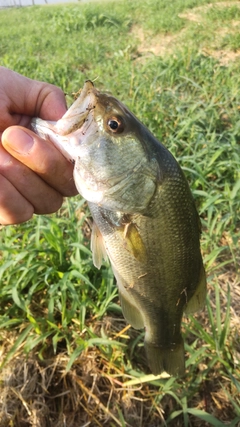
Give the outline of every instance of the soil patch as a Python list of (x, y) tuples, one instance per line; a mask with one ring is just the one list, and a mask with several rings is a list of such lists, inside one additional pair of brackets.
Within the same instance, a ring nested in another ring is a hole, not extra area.
[[(139, 41), (138, 50), (139, 55), (137, 60), (141, 60), (152, 55), (161, 56), (174, 54), (177, 49), (181, 49), (187, 44), (186, 39), (187, 39), (186, 34), (189, 28), (189, 25), (203, 25), (206, 20), (205, 14), (210, 8), (214, 7), (215, 9), (236, 6), (240, 8), (240, 2), (217, 2), (192, 9), (179, 15), (179, 17), (185, 19), (187, 22), (186, 27), (177, 33), (171, 34), (168, 33), (158, 34), (154, 36), (149, 32), (144, 31), (143, 28), (136, 25), (132, 27), (131, 32)], [(226, 65), (229, 63), (240, 59), (240, 49), (235, 50), (219, 48), (224, 37), (239, 31), (240, 25), (240, 20), (232, 20), (230, 26), (223, 26), (216, 28), (215, 35), (211, 43), (203, 43), (199, 48), (200, 52), (206, 55), (211, 56), (219, 61), (221, 65)], [(194, 42), (188, 39), (189, 44)]]

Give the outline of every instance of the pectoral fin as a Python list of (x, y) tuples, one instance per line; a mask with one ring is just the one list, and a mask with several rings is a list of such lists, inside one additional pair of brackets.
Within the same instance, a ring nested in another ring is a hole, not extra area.
[(142, 262), (146, 262), (147, 256), (147, 252), (139, 231), (136, 225), (135, 224), (130, 222), (123, 227), (122, 227), (121, 231), (123, 240), (123, 244), (128, 251), (139, 261)]
[(187, 304), (184, 310), (186, 314), (190, 314), (202, 309), (205, 304), (206, 294), (206, 277), (204, 267), (202, 266), (199, 283), (195, 292)]
[(93, 264), (99, 269), (101, 268), (103, 258), (105, 260), (107, 259), (107, 255), (103, 238), (101, 233), (94, 221), (93, 223), (91, 237), (91, 248), (93, 256)]

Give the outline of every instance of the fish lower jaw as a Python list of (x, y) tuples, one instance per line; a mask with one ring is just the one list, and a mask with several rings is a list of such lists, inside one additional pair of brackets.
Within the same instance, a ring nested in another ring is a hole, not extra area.
[(76, 169), (75, 165), (74, 172), (74, 181), (77, 189), (81, 196), (87, 200), (87, 201), (92, 203), (101, 205), (102, 202), (104, 197), (103, 191), (100, 191), (97, 186), (98, 185), (87, 185), (86, 181)]
[(71, 143), (72, 144), (67, 144), (67, 139), (56, 133), (55, 122), (48, 122), (38, 118), (32, 120), (31, 125), (34, 132), (41, 138), (51, 141), (56, 148), (62, 153), (64, 157), (68, 159), (72, 163), (74, 163), (76, 159), (76, 149), (75, 144)]

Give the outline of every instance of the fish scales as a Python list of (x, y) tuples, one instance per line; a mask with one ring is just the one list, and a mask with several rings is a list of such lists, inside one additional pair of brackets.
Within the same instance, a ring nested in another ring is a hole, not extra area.
[(87, 201), (94, 220), (91, 243), (94, 264), (99, 268), (104, 257), (108, 256), (118, 285), (120, 300), (125, 318), (136, 329), (145, 328), (145, 346), (149, 367), (155, 375), (165, 371), (174, 375), (183, 374), (185, 369), (184, 348), (181, 333), (181, 320), (184, 311), (192, 313), (203, 306), (206, 292), (206, 282), (200, 249), (200, 222), (188, 184), (180, 167), (172, 155), (125, 106), (115, 98), (97, 91), (89, 80), (79, 97), (61, 120), (52, 124), (37, 118), (33, 123), (33, 128), (38, 134), (51, 140), (63, 153), (66, 157), (75, 162), (74, 177), (78, 190)]
[[(196, 259), (196, 251), (199, 247), (199, 239), (195, 231), (197, 216), (195, 209), (189, 209), (189, 203), (183, 204), (183, 210), (179, 211), (178, 198), (189, 200), (189, 191), (186, 183), (176, 176), (169, 180), (164, 191), (159, 187), (148, 215), (133, 215), (127, 219), (131, 224), (135, 225), (148, 255), (145, 262), (140, 262), (129, 252), (124, 250), (126, 237), (123, 231), (116, 234), (116, 227), (108, 213), (96, 205), (89, 204), (95, 222), (101, 231), (105, 241), (107, 252), (117, 278), (120, 294), (124, 286), (144, 319), (142, 323), (146, 328), (146, 342), (154, 342), (154, 346), (161, 349), (166, 348), (179, 355), (178, 348), (183, 346), (180, 330), (181, 321), (183, 309), (194, 294), (199, 281), (202, 266), (201, 259)], [(178, 366), (168, 366), (168, 359), (162, 362), (160, 358), (148, 357), (152, 359), (150, 368), (154, 374), (162, 370), (166, 370), (171, 373), (184, 373), (184, 359), (180, 356)], [(133, 325), (134, 321), (131, 316), (131, 311), (123, 303), (125, 318)], [(176, 221), (176, 217), (183, 219), (189, 226), (181, 226), (182, 222)], [(124, 226), (119, 225), (119, 229), (124, 228)], [(181, 276), (184, 268), (185, 275)], [(188, 228), (192, 223), (192, 230)], [(191, 279), (195, 275), (195, 282)], [(173, 192), (173, 198), (169, 197)]]

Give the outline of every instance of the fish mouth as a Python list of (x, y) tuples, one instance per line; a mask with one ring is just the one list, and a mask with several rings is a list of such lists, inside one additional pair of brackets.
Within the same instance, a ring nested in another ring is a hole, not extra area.
[(57, 149), (61, 151), (64, 156), (74, 164), (78, 156), (77, 153), (77, 148), (88, 135), (97, 131), (97, 125), (94, 119), (94, 110), (96, 106), (99, 92), (95, 88), (92, 82), (89, 79), (84, 85), (80, 95), (60, 120), (56, 122), (43, 120), (39, 118), (34, 118), (31, 123), (31, 126), (34, 132), (39, 136), (44, 139), (50, 140), (55, 145)]
[(92, 82), (89, 80), (85, 82), (85, 83), (81, 91), (80, 95), (60, 120), (56, 123), (56, 129), (58, 134), (64, 136), (68, 135), (76, 130), (82, 129), (87, 122), (87, 118), (96, 107), (98, 91), (95, 88)]

